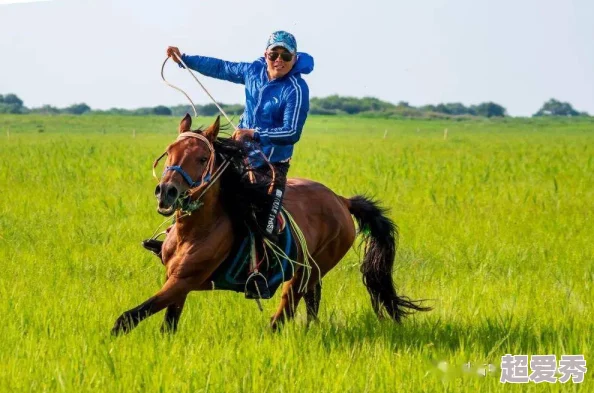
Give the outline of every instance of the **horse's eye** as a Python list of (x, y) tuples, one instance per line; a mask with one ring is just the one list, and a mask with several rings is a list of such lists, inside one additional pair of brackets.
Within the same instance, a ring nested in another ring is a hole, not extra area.
[(202, 164), (204, 164), (209, 160), (206, 158), (202, 158), (198, 161)]

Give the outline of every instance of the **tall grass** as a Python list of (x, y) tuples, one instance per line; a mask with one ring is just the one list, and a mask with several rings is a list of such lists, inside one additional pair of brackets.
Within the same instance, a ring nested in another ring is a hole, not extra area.
[[(394, 276), (400, 293), (429, 300), (435, 311), (412, 317), (399, 326), (375, 318), (358, 269), (361, 250), (356, 248), (325, 278), (319, 323), (306, 327), (303, 308), (294, 322), (274, 334), (266, 326), (279, 298), (266, 302), (264, 314), (239, 294), (226, 292), (192, 293), (187, 302), (177, 336), (162, 336), (158, 328), (164, 315), (152, 316), (128, 336), (114, 339), (108, 333), (117, 315), (149, 298), (163, 282), (163, 267), (139, 245), (163, 220), (155, 211), (151, 162), (175, 136), (178, 121), (170, 118), (1, 116), (0, 121), (0, 311), (0, 391), (233, 392), (495, 391), (557, 391), (576, 388), (570, 384), (509, 386), (499, 384), (499, 370), (482, 378), (474, 371), (461, 372), (463, 363), (498, 365), (503, 354), (582, 354), (592, 363), (594, 240), (592, 228), (594, 191), (594, 122), (531, 120), (454, 122), (312, 117), (297, 148), (289, 175), (317, 179), (344, 196), (363, 193), (380, 198), (400, 227), (401, 239)], [(594, 392), (589, 371), (581, 388)]]

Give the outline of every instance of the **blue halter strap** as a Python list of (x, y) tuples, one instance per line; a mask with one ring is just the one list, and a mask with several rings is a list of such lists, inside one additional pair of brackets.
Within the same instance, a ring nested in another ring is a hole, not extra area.
[(178, 165), (174, 165), (172, 166), (167, 166), (164, 171), (162, 177), (168, 171), (174, 171), (180, 174), (188, 184), (192, 188), (202, 185), (204, 183), (208, 183), (211, 179), (211, 172), (207, 173), (203, 180), (201, 179), (194, 182), (191, 177)]

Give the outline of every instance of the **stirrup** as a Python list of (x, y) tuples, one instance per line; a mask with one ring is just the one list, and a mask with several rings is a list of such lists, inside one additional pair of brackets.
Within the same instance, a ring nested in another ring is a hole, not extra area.
[(246, 299), (270, 299), (271, 295), (266, 278), (262, 274), (257, 271), (255, 271), (247, 278), (245, 286), (245, 295)]

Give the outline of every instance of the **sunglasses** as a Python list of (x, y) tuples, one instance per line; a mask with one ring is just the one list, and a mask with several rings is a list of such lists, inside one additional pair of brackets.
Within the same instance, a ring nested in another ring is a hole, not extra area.
[(292, 53), (284, 52), (279, 52), (271, 51), (266, 53), (267, 57), (270, 61), (274, 61), (278, 59), (279, 55), (284, 62), (290, 62), (293, 58), (294, 55)]

